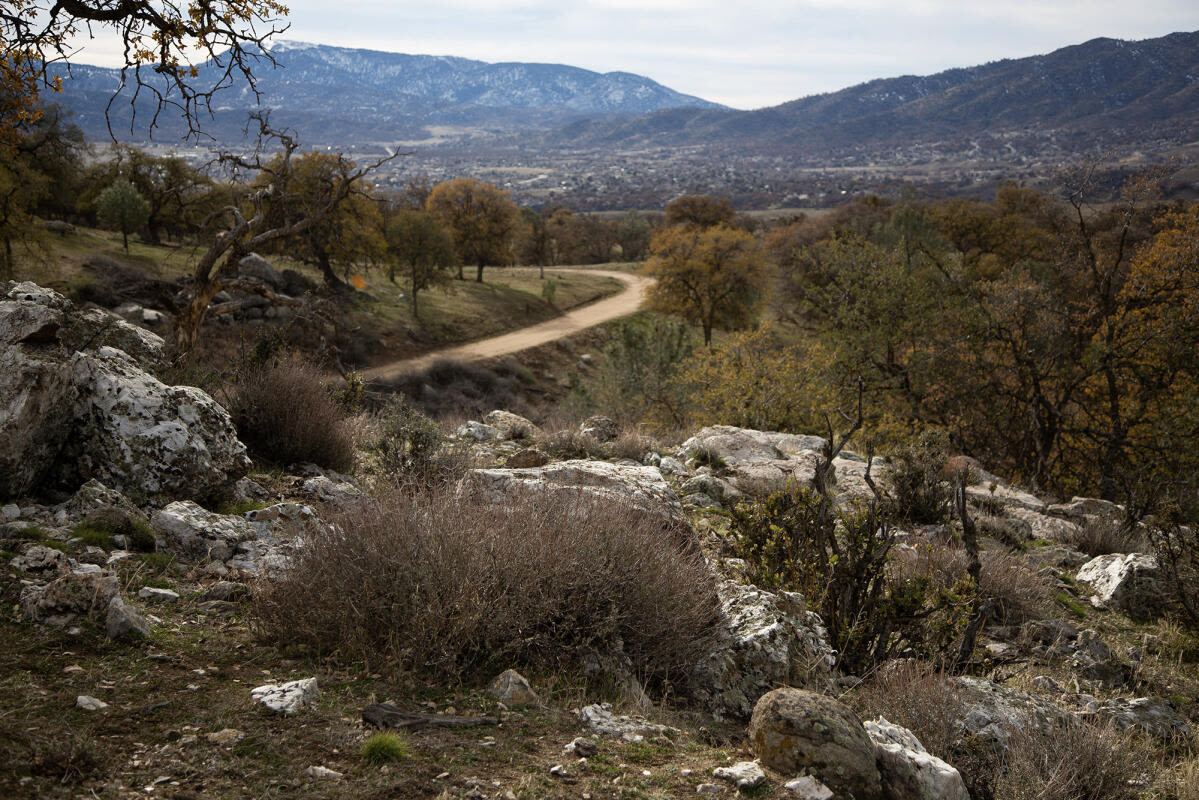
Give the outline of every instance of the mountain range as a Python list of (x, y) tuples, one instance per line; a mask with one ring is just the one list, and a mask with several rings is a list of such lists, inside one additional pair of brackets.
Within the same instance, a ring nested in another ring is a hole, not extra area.
[[(1067, 151), (1153, 140), (1186, 143), (1199, 139), (1199, 31), (1134, 42), (1101, 38), (1042, 55), (944, 71), (934, 75), (887, 78), (754, 111), (738, 111), (674, 91), (648, 78), (623, 72), (599, 73), (559, 64), (491, 63), (455, 57), (411, 55), (282, 41), (271, 49), (280, 66), (256, 70), (262, 105), (272, 109), (274, 123), (295, 129), (307, 144), (338, 147), (373, 145), (496, 147), (527, 151), (703, 147), (715, 151), (827, 157), (848, 153), (876, 153), (933, 142), (966, 143), (983, 136), (999, 149), (1017, 141), (1026, 153), (1033, 139)], [(90, 138), (108, 138), (105, 109), (120, 78), (116, 70), (75, 64), (59, 98)], [(234, 86), (216, 95), (215, 117), (203, 126), (219, 143), (237, 143), (255, 98), (249, 87)], [(132, 106), (125, 97), (112, 104), (109, 115), (118, 136), (125, 138)], [(167, 119), (154, 139), (168, 142), (183, 131)], [(201, 66), (199, 81), (215, 79), (212, 66)]]

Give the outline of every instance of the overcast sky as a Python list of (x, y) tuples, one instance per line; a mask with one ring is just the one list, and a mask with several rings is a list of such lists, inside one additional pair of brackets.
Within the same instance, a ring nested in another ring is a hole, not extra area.
[[(878, 77), (923, 74), (1005, 58), (1039, 54), (1101, 36), (1134, 40), (1199, 29), (1198, 0), (809, 0), (506, 0), (434, 0), (430, 2), (288, 0), (291, 28), (281, 38), (397, 52), (460, 56), (488, 61), (536, 61), (568, 64), (602, 72), (625, 71), (646, 75), (674, 89), (739, 108), (772, 105), (815, 93), (835, 90)], [(112, 63), (98, 44), (76, 58), (79, 63)]]

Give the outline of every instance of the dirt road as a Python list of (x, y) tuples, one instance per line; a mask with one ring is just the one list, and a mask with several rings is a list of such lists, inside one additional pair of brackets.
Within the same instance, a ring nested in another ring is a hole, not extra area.
[(601, 270), (565, 270), (554, 267), (554, 272), (582, 272), (614, 278), (626, 284), (626, 288), (618, 294), (570, 311), (561, 316), (545, 322), (505, 334), (457, 346), (439, 349), (414, 358), (397, 361), (375, 367), (363, 373), (366, 380), (388, 380), (404, 373), (424, 368), (440, 357), (465, 361), (476, 361), (516, 352), (568, 336), (583, 329), (633, 313), (640, 308), (648, 288), (655, 281), (632, 273)]

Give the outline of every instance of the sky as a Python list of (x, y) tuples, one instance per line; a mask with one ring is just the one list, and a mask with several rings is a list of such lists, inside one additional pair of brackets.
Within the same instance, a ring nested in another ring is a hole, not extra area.
[[(812, 0), (509, 0), (435, 0), (431, 2), (288, 0), (290, 28), (281, 39), (406, 53), (459, 56), (487, 61), (528, 61), (561, 63), (602, 72), (623, 71), (645, 75), (676, 90), (741, 109), (763, 107), (880, 78), (919, 74), (1038, 54), (1098, 37), (1134, 40), (1199, 29), (1199, 3), (1195, 0)], [(77, 63), (116, 65), (117, 51), (97, 40), (74, 58)]]

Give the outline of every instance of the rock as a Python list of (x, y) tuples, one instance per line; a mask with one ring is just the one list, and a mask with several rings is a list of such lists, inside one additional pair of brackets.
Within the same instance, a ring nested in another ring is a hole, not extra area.
[(81, 695), (77, 697), (75, 704), (77, 708), (87, 711), (100, 711), (108, 708), (108, 704), (94, 697), (87, 695)]
[(144, 371), (122, 352), (105, 346), (95, 354), (73, 363), (73, 379), (80, 392), (74, 409), (75, 427), (64, 451), (62, 480), (76, 484), (93, 478), (142, 502), (165, 502), (176, 496), (203, 498), (223, 492), (247, 471), (250, 461), (227, 412), (199, 388), (166, 386)]
[(674, 730), (664, 725), (650, 722), (639, 716), (616, 716), (612, 714), (610, 703), (588, 705), (575, 712), (581, 721), (598, 734), (610, 736), (616, 736), (628, 741), (641, 741), (647, 736), (663, 735)]
[(667, 517), (681, 524), (685, 524), (681, 503), (656, 468), (637, 465), (619, 465), (600, 461), (568, 460), (535, 468), (513, 469), (476, 469), (469, 472), (463, 482), (464, 487), (480, 493), (491, 502), (504, 502), (523, 492), (542, 493), (561, 497), (565, 500), (580, 493)]
[(505, 462), (505, 467), (517, 469), (540, 467), (550, 463), (551, 459), (549, 455), (540, 450), (533, 448), (529, 448), (518, 451), (507, 458)]
[(20, 508), (15, 504), (7, 504), (0, 508), (0, 522), (6, 523), (17, 520), (21, 515)]
[(864, 722), (866, 732), (874, 743), (885, 797), (897, 800), (970, 800), (970, 796), (959, 772), (952, 766), (927, 751), (912, 732), (905, 728), (895, 725), (881, 717), (876, 720)]
[(487, 688), (487, 693), (509, 707), (532, 706), (540, 705), (540, 698), (521, 674), (512, 669), (508, 669), (496, 677)]
[(20, 603), (22, 611), (27, 618), (36, 622), (54, 625), (66, 625), (80, 615), (98, 615), (106, 612), (111, 601), (118, 597), (118, 582), (115, 575), (104, 573), (76, 574), (68, 573), (46, 585), (28, 587), (21, 592)]
[(241, 259), (238, 263), (238, 273), (243, 276), (260, 280), (276, 291), (281, 291), (285, 288), (286, 282), (281, 273), (274, 268), (267, 259), (254, 252)]
[(498, 438), (503, 441), (532, 439), (541, 434), (541, 430), (529, 420), (519, 415), (503, 410), (494, 410), (486, 415), (483, 419), (483, 423), (495, 429), (498, 433)]
[(153, 371), (160, 369), (165, 363), (165, 342), (162, 337), (148, 330), (130, 323), (113, 313), (95, 308), (67, 315), (67, 323), (59, 337), (67, 351), (90, 351), (105, 347), (113, 348), (122, 352), (134, 361), (142, 370)]
[(1075, 496), (1069, 503), (1050, 505), (1045, 509), (1045, 513), (1083, 523), (1096, 518), (1111, 520), (1120, 520), (1124, 514), (1124, 508), (1112, 502), (1094, 498), (1084, 498)]
[(1134, 727), (1164, 742), (1179, 742), (1191, 739), (1192, 729), (1187, 720), (1164, 700), (1143, 697), (1134, 699), (1113, 698), (1098, 705), (1097, 713), (1100, 717), (1111, 720), (1118, 729), (1125, 730)]
[(148, 637), (151, 633), (149, 624), (140, 614), (125, 604), (118, 595), (109, 604), (105, 624), (106, 635), (109, 640), (116, 640), (126, 638), (134, 639)]
[(719, 506), (728, 503), (736, 503), (743, 495), (727, 481), (723, 480), (712, 475), (698, 475), (686, 481), (680, 488), (680, 493), (685, 496), (702, 495), (715, 501)]
[(580, 433), (590, 436), (601, 443), (615, 440), (619, 435), (621, 426), (614, 420), (605, 416), (593, 416), (583, 421), (579, 428)]
[(176, 592), (166, 589), (146, 586), (139, 590), (138, 597), (143, 600), (154, 603), (168, 603), (178, 601), (180, 597)]
[(1077, 579), (1090, 585), (1094, 591), (1093, 604), (1123, 610), (1135, 619), (1153, 618), (1161, 613), (1166, 601), (1167, 587), (1155, 556), (1141, 553), (1113, 554), (1099, 556), (1084, 564), (1077, 574)]
[(220, 746), (229, 746), (238, 743), (245, 737), (245, 733), (241, 730), (230, 728), (226, 728), (219, 731), (207, 734), (205, 738), (210, 744), (214, 744)]
[(670, 456), (666, 456), (659, 459), (658, 466), (659, 470), (665, 475), (669, 475), (690, 476), (690, 470), (680, 461)]
[(598, 743), (593, 739), (581, 737), (577, 737), (564, 747), (564, 751), (586, 758), (593, 756), (598, 752)]
[(361, 490), (351, 482), (340, 480), (336, 481), (326, 476), (322, 475), (304, 480), (300, 488), (301, 492), (315, 499), (343, 509), (351, 505), (363, 497)]
[(61, 310), (32, 300), (20, 299), (20, 287), (41, 288), (30, 284), (20, 284), (0, 299), (0, 498), (22, 496), (43, 488), (45, 481), (71, 431), (71, 422), (78, 390), (73, 381), (74, 364), (81, 357), (64, 354), (56, 341), (58, 332), (66, 319)]
[(30, 572), (53, 572), (57, 574), (65, 574), (70, 570), (68, 557), (61, 551), (39, 544), (30, 544), (23, 547), (21, 554), (10, 560), (10, 566), (15, 569)]
[(216, 514), (208, 511), (191, 501), (179, 501), (170, 503), (151, 517), (151, 526), (160, 539), (160, 549), (196, 560), (210, 559), (216, 561), (225, 561), (232, 557), (239, 543), (257, 538), (259, 532), (250, 522), (241, 516)]
[(312, 703), (319, 694), (317, 678), (313, 677), (277, 685), (273, 684), (263, 685), (252, 690), (251, 694), (252, 698), (273, 711), (281, 712), (285, 714), (295, 714)]
[(499, 439), (499, 431), (494, 427), (473, 420), (465, 423), (456, 430), (455, 436), (460, 439), (470, 439), (479, 442), (487, 442)]
[(877, 800), (882, 797), (881, 782), (874, 745), (857, 716), (846, 705), (826, 696), (798, 689), (780, 688), (767, 693), (755, 705), (748, 732), (751, 748), (764, 765), (784, 774), (793, 775), (805, 771), (817, 778), (836, 793), (851, 796), (858, 800)]
[(957, 721), (964, 732), (979, 737), (989, 743), (1001, 746), (1005, 745), (1013, 732), (1025, 729), (1045, 730), (1070, 723), (1071, 717), (1065, 710), (1037, 696), (1021, 691), (1007, 688), (988, 680), (970, 677), (953, 678), (952, 687), (960, 693), (962, 718)]
[(801, 594), (783, 592), (775, 594), (732, 580), (723, 580), (716, 586), (725, 622), (715, 649), (692, 670), (688, 681), (691, 695), (718, 718), (744, 719), (750, 715), (759, 697), (779, 685), (816, 686), (828, 676), (835, 662), (835, 653), (827, 643), (827, 634), (818, 616), (808, 610)]
[(742, 761), (730, 767), (720, 767), (715, 769), (713, 773), (714, 777), (732, 783), (740, 790), (747, 791), (755, 788), (763, 783), (767, 777), (757, 761)]
[(784, 786), (790, 793), (801, 800), (833, 800), (834, 794), (830, 789), (817, 779), (810, 776), (804, 776), (788, 781)]
[(709, 795), (724, 794), (727, 790), (722, 784), (701, 783), (696, 786), (696, 794)]
[(339, 780), (344, 777), (343, 773), (318, 765), (310, 766), (306, 771), (307, 776), (321, 779)]

